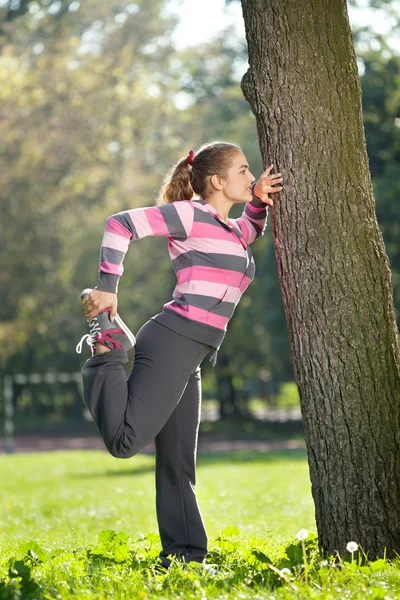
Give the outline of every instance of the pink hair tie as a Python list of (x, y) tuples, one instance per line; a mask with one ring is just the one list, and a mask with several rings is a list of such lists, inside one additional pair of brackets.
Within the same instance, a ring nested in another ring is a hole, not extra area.
[(195, 155), (195, 151), (191, 150), (188, 155), (187, 160), (189, 165), (192, 165)]

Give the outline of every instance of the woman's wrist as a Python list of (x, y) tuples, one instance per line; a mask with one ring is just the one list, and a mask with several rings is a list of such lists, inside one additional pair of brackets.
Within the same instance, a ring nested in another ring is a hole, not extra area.
[(261, 198), (260, 198), (256, 195), (254, 190), (256, 185), (257, 185), (257, 182), (254, 182), (251, 186), (251, 191), (253, 198), (252, 203), (257, 205), (258, 208), (265, 207), (267, 206), (265, 202), (263, 202)]
[(96, 287), (99, 291), (103, 291), (111, 293), (117, 294), (118, 290), (118, 286), (120, 277), (121, 276), (101, 271), (99, 273), (98, 282)]
[(262, 201), (261, 198), (259, 198), (255, 192), (255, 188), (258, 182), (254, 182), (251, 186), (252, 193), (253, 197), (254, 197), (259, 200)]

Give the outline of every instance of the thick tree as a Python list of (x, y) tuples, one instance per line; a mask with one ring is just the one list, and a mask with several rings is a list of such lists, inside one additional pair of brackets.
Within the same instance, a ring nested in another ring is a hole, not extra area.
[(344, 556), (347, 542), (357, 541), (371, 558), (385, 554), (392, 558), (400, 549), (400, 413), (399, 341), (394, 310), (392, 276), (382, 237), (377, 223), (362, 120), (360, 82), (345, 0), (295, 1), (242, 0), (250, 66), (242, 81), (242, 90), (256, 118), (262, 156), (266, 165), (272, 162), (284, 176), (285, 186), (269, 214), (293, 359), (294, 371), (300, 395), (320, 546), (326, 554), (338, 551)]

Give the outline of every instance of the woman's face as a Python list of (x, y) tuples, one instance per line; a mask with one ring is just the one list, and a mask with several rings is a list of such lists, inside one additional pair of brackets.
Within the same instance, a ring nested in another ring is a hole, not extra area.
[(255, 180), (254, 175), (250, 172), (247, 160), (242, 152), (238, 152), (233, 156), (231, 167), (228, 169), (227, 176), (221, 180), (223, 183), (223, 190), (224, 194), (230, 201), (235, 203), (244, 202), (248, 202), (252, 200), (251, 185)]

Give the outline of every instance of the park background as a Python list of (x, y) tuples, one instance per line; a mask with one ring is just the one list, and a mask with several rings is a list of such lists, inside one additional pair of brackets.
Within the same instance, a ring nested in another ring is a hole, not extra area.
[[(0, 386), (4, 408), (4, 395), (12, 394), (17, 434), (74, 435), (95, 433), (82, 404), (79, 372), (85, 355), (76, 354), (75, 345), (87, 328), (78, 296), (82, 288), (96, 285), (100, 244), (107, 215), (126, 209), (154, 204), (162, 178), (173, 162), (208, 139), (225, 139), (241, 145), (254, 173), (259, 176), (262, 168), (254, 119), (240, 89), (240, 80), (248, 65), (241, 8), (239, 2), (165, 2), (160, 0), (138, 3), (24, 1), (7, 3), (3, 0), (0, 67), (0, 152), (2, 164), (0, 249), (3, 267), (0, 277)], [(204, 424), (201, 430), (237, 437), (280, 437), (282, 426), (276, 423), (289, 418), (293, 426), (283, 436), (302, 437), (299, 404), (272, 239), (267, 225), (266, 233), (253, 247), (258, 274), (234, 314), (214, 370), (206, 359), (203, 364)], [(400, 137), (400, 44), (396, 35), (399, 3), (386, 2), (373, 9), (366, 3), (349, 7), (362, 85), (364, 122), (378, 219), (392, 268), (395, 306), (399, 316), (400, 262), (398, 238), (400, 215), (399, 183)], [(130, 246), (119, 288), (119, 310), (134, 333), (171, 298), (175, 279), (164, 238), (147, 238)], [(242, 206), (231, 211), (233, 217), (240, 216)], [(258, 427), (261, 417), (266, 427)]]
[[(208, 139), (223, 139), (240, 144), (256, 176), (262, 172), (255, 121), (238, 85), (247, 67), (247, 53), (239, 3), (146, 0), (136, 2), (0, 0), (0, 85), (1, 227), (0, 384), (3, 423), (5, 394), (11, 390), (17, 439), (28, 441), (19, 448), (31, 451), (50, 448), (42, 440), (51, 439), (53, 449), (65, 447), (65, 439), (78, 439), (76, 447), (102, 447), (102, 443), (82, 405), (79, 371), (84, 359), (74, 348), (87, 327), (78, 296), (82, 288), (96, 284), (100, 243), (107, 216), (122, 209), (153, 205), (163, 176), (173, 162)], [(300, 527), (315, 528), (305, 452), (301, 449), (303, 437), (298, 398), (272, 240), (268, 226), (264, 236), (253, 245), (257, 273), (236, 311), (214, 367), (203, 362), (204, 417), (199, 438), (212, 451), (219, 440), (229, 452), (199, 455), (200, 500), (211, 535), (238, 525), (224, 537), (274, 536), (278, 544), (294, 535)], [(23, 541), (34, 537), (45, 545), (84, 545), (103, 529), (119, 528), (137, 536), (156, 530), (154, 511), (148, 510), (152, 491), (152, 456), (140, 456), (123, 465), (103, 453), (65, 453), (2, 457), (4, 512), (1, 517), (2, 537), (13, 550)], [(364, 124), (378, 220), (392, 269), (397, 323), (400, 317), (400, 262), (399, 247), (400, 203), (400, 87), (399, 2), (351, 4), (349, 8), (362, 87)], [(171, 298), (175, 280), (164, 238), (146, 238), (129, 247), (119, 291), (119, 310), (134, 333)], [(287, 447), (283, 453), (264, 453), (267, 448)], [(69, 507), (60, 517), (60, 505)]]

